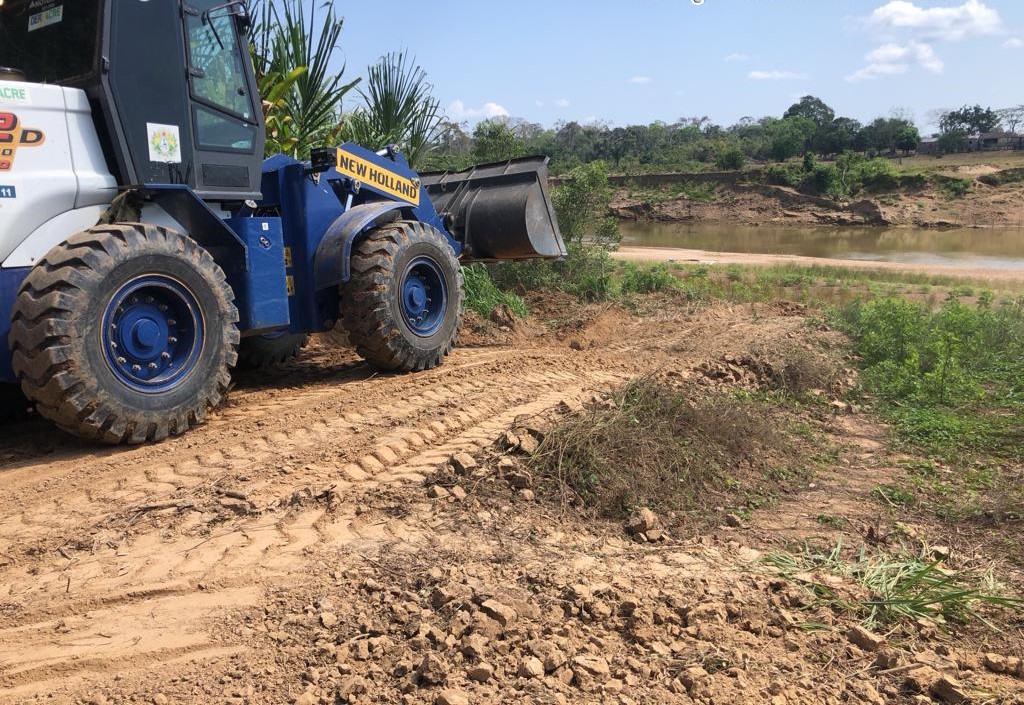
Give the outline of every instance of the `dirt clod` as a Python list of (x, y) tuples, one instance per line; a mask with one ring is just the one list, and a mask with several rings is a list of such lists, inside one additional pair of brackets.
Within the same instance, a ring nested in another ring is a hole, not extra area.
[(886, 641), (885, 637), (871, 632), (860, 625), (855, 625), (848, 631), (847, 636), (850, 642), (867, 651), (874, 652), (884, 647)]

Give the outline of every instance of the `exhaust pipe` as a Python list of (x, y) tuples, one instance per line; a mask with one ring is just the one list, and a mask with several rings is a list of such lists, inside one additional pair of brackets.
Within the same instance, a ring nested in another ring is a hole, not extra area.
[(433, 172), (421, 174), (421, 180), (438, 212), (450, 223), (450, 230), (465, 246), (464, 260), (473, 261), (516, 260), (541, 258), (550, 259), (565, 257), (566, 251), (547, 189), (547, 157), (538, 156), (476, 166), (461, 172)]

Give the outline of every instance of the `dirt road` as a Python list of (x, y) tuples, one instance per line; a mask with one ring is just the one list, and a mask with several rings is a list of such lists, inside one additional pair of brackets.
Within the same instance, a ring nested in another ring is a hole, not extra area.
[[(837, 702), (845, 686), (821, 686), (870, 663), (870, 655), (851, 651), (842, 632), (808, 638), (777, 606), (768, 580), (750, 572), (757, 536), (696, 539), (643, 548), (626, 539), (618, 526), (589, 526), (516, 494), (492, 494), (479, 476), (468, 474), (457, 491), (426, 490), (424, 482), (457, 451), (478, 454), (508, 428), (654, 368), (685, 371), (757, 341), (792, 338), (805, 329), (805, 319), (785, 305), (667, 310), (646, 319), (594, 306), (582, 320), (558, 322), (564, 333), (504, 332), (484, 323), (441, 369), (410, 376), (376, 375), (349, 352), (318, 345), (282, 372), (242, 375), (228, 406), (187, 436), (149, 447), (108, 449), (81, 444), (36, 421), (2, 428), (0, 458), (0, 703), (275, 703), (652, 702)], [(847, 683), (848, 692), (881, 703), (876, 686), (858, 676)], [(837, 654), (838, 662), (803, 658), (814, 651)]]

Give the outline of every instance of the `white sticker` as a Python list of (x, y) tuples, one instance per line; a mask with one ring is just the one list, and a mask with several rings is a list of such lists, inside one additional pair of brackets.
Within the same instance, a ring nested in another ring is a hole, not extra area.
[(29, 16), (28, 30), (29, 32), (59, 23), (63, 20), (63, 4)]
[(31, 97), (28, 89), (22, 84), (16, 84), (0, 82), (0, 103), (16, 103), (26, 105), (31, 104)]
[(149, 154), (150, 161), (165, 163), (182, 163), (179, 127), (175, 125), (168, 125), (147, 123), (147, 131)]

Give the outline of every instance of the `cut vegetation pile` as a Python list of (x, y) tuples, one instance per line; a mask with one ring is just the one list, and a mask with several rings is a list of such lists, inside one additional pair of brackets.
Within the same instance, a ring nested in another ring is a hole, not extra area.
[(759, 398), (703, 389), (693, 384), (676, 390), (652, 376), (636, 380), (615, 391), (608, 399), (569, 416), (548, 432), (532, 460), (533, 470), (567, 502), (580, 503), (604, 518), (624, 519), (643, 506), (671, 516), (675, 523), (704, 523), (724, 507), (741, 505), (775, 489), (792, 474), (779, 469), (795, 462), (802, 467), (801, 452), (787, 428), (791, 423), (784, 414)]

